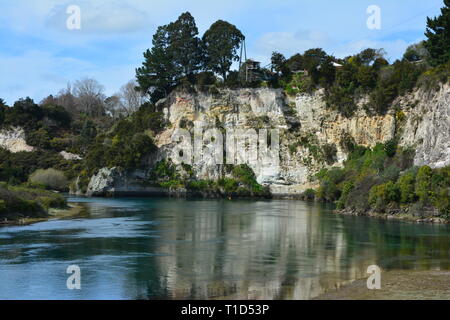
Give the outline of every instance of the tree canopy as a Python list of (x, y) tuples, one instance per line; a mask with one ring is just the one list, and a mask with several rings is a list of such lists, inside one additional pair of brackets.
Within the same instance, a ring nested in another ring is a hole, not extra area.
[(231, 24), (222, 20), (218, 20), (206, 31), (202, 39), (206, 54), (206, 61), (207, 68), (219, 74), (226, 80), (231, 67), (232, 63), (239, 60), (239, 56), (237, 55), (237, 51), (241, 43), (245, 38), (241, 31)]
[(441, 10), (441, 15), (437, 17), (433, 18), (427, 18), (427, 28), (425, 34), (427, 38), (424, 44), (425, 47), (428, 51), (431, 57), (430, 61), (432, 65), (437, 65), (447, 63), (450, 59), (450, 0), (444, 0), (444, 6)]
[(212, 71), (219, 74), (226, 80), (233, 62), (239, 59), (237, 52), (241, 42), (245, 37), (234, 25), (222, 20), (216, 22), (204, 33), (202, 40), (198, 36), (198, 31), (195, 20), (189, 12), (185, 12), (174, 22), (159, 27), (153, 37), (153, 47), (145, 52), (142, 67), (136, 69), (136, 77), (140, 90), (151, 95), (152, 101), (155, 102), (169, 93), (172, 89), (183, 81), (187, 81), (191, 83), (202, 82), (207, 74), (202, 71)]

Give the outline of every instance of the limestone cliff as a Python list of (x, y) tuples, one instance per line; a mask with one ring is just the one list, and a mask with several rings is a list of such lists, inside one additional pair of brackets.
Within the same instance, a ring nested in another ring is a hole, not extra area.
[[(402, 146), (411, 146), (416, 149), (415, 164), (420, 165), (427, 164), (437, 167), (450, 164), (450, 119), (449, 87), (448, 83), (435, 92), (419, 90), (395, 100), (396, 110), (382, 116), (368, 114), (362, 106), (364, 101), (360, 102), (360, 109), (350, 118), (345, 118), (337, 112), (326, 108), (323, 91), (291, 97), (285, 95), (282, 90), (265, 88), (251, 89), (224, 89), (211, 92), (177, 90), (156, 105), (170, 123), (169, 127), (155, 138), (159, 151), (150, 159), (137, 178), (135, 173), (125, 177), (121, 174), (109, 175), (104, 172), (92, 177), (88, 194), (102, 194), (116, 190), (135, 192), (149, 190), (138, 179), (145, 180), (155, 163), (160, 160), (170, 158), (176, 143), (172, 142), (172, 135), (178, 128), (184, 128), (193, 134), (194, 128), (210, 129), (219, 127), (221, 131), (241, 129), (278, 129), (280, 133), (280, 159), (279, 166), (258, 163), (251, 166), (261, 184), (268, 185), (275, 196), (298, 194), (311, 187), (315, 187), (314, 176), (323, 167), (341, 166), (348, 154), (345, 147), (346, 141), (350, 140), (359, 145), (370, 146), (390, 140), (397, 134)], [(200, 161), (193, 164), (192, 169), (197, 179), (216, 180), (224, 175), (223, 166)], [(127, 189), (127, 185), (133, 186)]]
[(397, 102), (405, 114), (404, 124), (400, 125), (401, 133), (401, 145), (414, 147), (416, 154), (414, 163), (418, 166), (425, 165), (430, 165), (433, 169), (450, 165), (450, 85), (446, 84), (437, 91), (431, 92), (424, 90), (418, 90), (406, 96), (399, 98)]
[(11, 128), (7, 129), (0, 130), (0, 147), (10, 151), (14, 153), (21, 152), (32, 152), (35, 148), (27, 144), (26, 141), (25, 131), (21, 128)]

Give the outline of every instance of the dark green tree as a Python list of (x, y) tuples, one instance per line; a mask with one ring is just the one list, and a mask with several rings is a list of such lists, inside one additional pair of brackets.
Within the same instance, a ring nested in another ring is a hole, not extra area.
[(241, 31), (231, 24), (222, 20), (218, 20), (206, 31), (202, 39), (206, 54), (206, 62), (207, 68), (221, 75), (226, 82), (229, 71), (233, 62), (239, 60), (239, 57), (237, 53), (241, 43), (245, 38)]
[(272, 70), (273, 71), (277, 72), (278, 75), (285, 72), (287, 67), (286, 66), (286, 59), (283, 54), (282, 54), (278, 52), (274, 51), (272, 54), (271, 58)]
[(295, 54), (286, 61), (286, 64), (290, 71), (294, 72), (295, 71), (304, 70), (305, 68), (304, 58), (303, 55), (299, 54)]
[(306, 50), (303, 56), (304, 66), (307, 71), (310, 72), (314, 71), (325, 59), (327, 56), (326, 52), (322, 49), (320, 48), (317, 48), (313, 49)]
[(169, 45), (168, 50), (172, 59), (179, 77), (190, 77), (200, 70), (203, 64), (204, 58), (201, 41), (198, 37), (198, 31), (195, 20), (189, 12), (185, 12), (174, 22), (169, 24), (167, 28)]
[(404, 54), (403, 59), (404, 59), (410, 62), (415, 62), (423, 60), (429, 60), (429, 55), (428, 51), (425, 47), (423, 41), (416, 44), (411, 45), (409, 46)]
[(415, 192), (416, 195), (418, 196), (419, 200), (422, 204), (426, 204), (428, 201), (430, 196), (431, 190), (431, 181), (433, 173), (432, 169), (428, 166), (422, 166), (419, 170), (416, 177)]
[(312, 79), (314, 83), (315, 84), (319, 84), (320, 76), (319, 66), (323, 63), (324, 63), (327, 57), (327, 55), (325, 51), (319, 48), (314, 48), (316, 49), (310, 49), (306, 51), (305, 52), (303, 56), (303, 61), (304, 67), (308, 72)]
[(4, 116), (5, 112), (6, 104), (3, 99), (0, 98), (0, 125), (2, 125), (4, 120)]
[(378, 49), (367, 48), (356, 55), (355, 59), (358, 64), (369, 65), (370, 65), (376, 61), (376, 60), (384, 57), (384, 50), (382, 49)]
[(169, 34), (166, 26), (159, 26), (153, 37), (153, 45), (152, 49), (146, 51), (144, 54), (145, 59), (141, 68), (136, 69), (136, 76), (140, 91), (150, 94), (151, 98), (154, 102), (167, 95), (172, 88), (176, 85), (178, 75), (174, 63), (172, 55), (172, 50), (169, 49), (170, 45), (169, 40)]
[(316, 76), (320, 79), (318, 81), (321, 86), (325, 88), (328, 88), (332, 86), (335, 80), (336, 74), (336, 68), (333, 63), (335, 59), (334, 58), (330, 56), (326, 56), (321, 62), (317, 69), (319, 71)]
[(97, 134), (97, 130), (93, 122), (89, 120), (85, 120), (82, 126), (79, 137), (80, 141), (80, 145), (82, 146), (82, 150), (83, 152), (87, 150), (88, 146), (92, 143)]
[(153, 37), (153, 47), (144, 53), (145, 59), (141, 68), (136, 69), (136, 76), (140, 91), (150, 94), (153, 103), (164, 97), (185, 77), (190, 79), (200, 69), (203, 64), (203, 53), (201, 41), (197, 36), (198, 32), (194, 19), (189, 12), (185, 12), (175, 22), (159, 27)]
[(427, 49), (431, 57), (430, 61), (432, 65), (436, 65), (443, 64), (449, 61), (450, 57), (450, 0), (444, 0), (444, 6), (441, 10), (441, 15), (437, 17), (433, 18), (427, 18), (427, 28), (425, 34), (427, 39), (424, 43), (425, 48)]

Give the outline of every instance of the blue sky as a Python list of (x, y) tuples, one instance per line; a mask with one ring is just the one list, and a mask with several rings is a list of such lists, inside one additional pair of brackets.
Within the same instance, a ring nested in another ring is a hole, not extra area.
[[(142, 62), (142, 52), (151, 46), (151, 40), (156, 27), (175, 20), (182, 12), (189, 11), (195, 17), (201, 36), (215, 20), (224, 19), (234, 24), (246, 35), (248, 56), (265, 63), (269, 61), (271, 52), (275, 50), (289, 56), (297, 52), (301, 53), (310, 48), (320, 47), (340, 58), (369, 47), (385, 49), (391, 62), (400, 57), (407, 46), (423, 39), (427, 16), (437, 16), (443, 0), (418, 1), (414, 0), (227, 0), (97, 0), (93, 1), (61, 0), (0, 0), (0, 97), (10, 105), (19, 98), (29, 96), (38, 102), (48, 94), (55, 94), (69, 82), (85, 77), (93, 77), (103, 84), (108, 95), (114, 94), (121, 86), (134, 77), (134, 71)], [(67, 30), (66, 21), (69, 16), (66, 12), (69, 5), (78, 5), (81, 10), (81, 30)], [(381, 10), (381, 30), (368, 30), (366, 23), (369, 15), (366, 11), (370, 5), (377, 5)]]

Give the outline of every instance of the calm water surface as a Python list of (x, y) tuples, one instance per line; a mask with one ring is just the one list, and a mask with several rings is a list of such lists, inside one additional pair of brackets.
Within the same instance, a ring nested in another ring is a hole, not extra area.
[[(0, 299), (201, 299), (208, 298), (223, 299), (308, 299), (353, 279), (364, 277), (368, 265), (377, 264), (385, 270), (393, 269), (450, 270), (450, 226), (405, 223), (358, 217), (345, 217), (331, 214), (330, 209), (320, 205), (296, 201), (244, 201), (153, 199), (91, 199), (71, 198), (70, 202), (83, 202), (88, 207), (89, 217), (70, 220), (55, 220), (22, 227), (0, 227)], [(81, 290), (68, 290), (66, 285), (68, 265), (78, 265), (81, 269)]]

